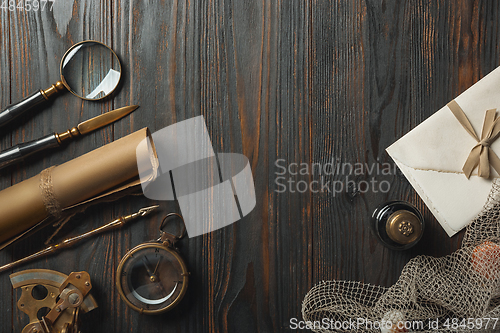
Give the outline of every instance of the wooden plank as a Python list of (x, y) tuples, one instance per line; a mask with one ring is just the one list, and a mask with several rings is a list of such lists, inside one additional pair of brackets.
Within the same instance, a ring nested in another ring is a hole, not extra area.
[[(311, 261), (313, 252), (313, 227), (315, 212), (312, 205), (314, 193), (307, 191), (302, 191), (298, 187), (281, 193), (280, 188), (276, 183), (278, 170), (276, 163), (280, 160), (284, 160), (281, 164), (289, 165), (293, 163), (312, 163), (314, 138), (310, 104), (311, 76), (309, 65), (313, 60), (311, 56), (311, 3), (298, 1), (282, 1), (270, 18), (271, 25), (277, 36), (275, 50), (276, 55), (270, 58), (270, 68), (276, 67), (276, 74), (271, 72), (268, 89), (276, 94), (275, 100), (271, 94), (268, 112), (269, 122), (268, 144), (273, 147), (269, 152), (268, 174), (269, 179), (266, 185), (269, 197), (268, 210), (269, 233), (268, 237), (269, 275), (269, 313), (273, 331), (283, 331), (289, 324), (290, 318), (301, 318), (300, 307), (303, 297), (308, 290), (307, 286), (311, 283), (312, 273)], [(301, 180), (301, 176), (291, 176), (296, 183)], [(313, 178), (305, 175), (305, 181), (309, 182)], [(282, 303), (291, 305), (283, 308)], [(273, 38), (268, 44), (273, 45)]]
[[(124, 69), (124, 78), (121, 89), (114, 99), (114, 103), (119, 106), (137, 104), (141, 107), (126, 120), (113, 126), (116, 139), (146, 126), (152, 132), (186, 118), (185, 113), (200, 109), (198, 105), (190, 105), (195, 99), (192, 88), (196, 87), (196, 83), (189, 84), (188, 80), (195, 82), (196, 60), (192, 50), (187, 56), (187, 47), (192, 48), (196, 40), (191, 34), (197, 33), (193, 5), (182, 1), (151, 3), (138, 2), (131, 5), (127, 0), (113, 3), (113, 46), (122, 61)], [(121, 301), (114, 285), (115, 277), (113, 273), (113, 285), (104, 284), (110, 293), (105, 305), (112, 316), (107, 318), (109, 330), (122, 332), (155, 331), (160, 327), (174, 331), (194, 331), (203, 329), (203, 323), (200, 319), (202, 306), (196, 301), (202, 293), (197, 277), (200, 273), (192, 261), (186, 259), (191, 275), (188, 292), (180, 306), (166, 315), (144, 317), (129, 308)], [(120, 260), (130, 248), (159, 237), (159, 226), (162, 219), (167, 213), (179, 210), (173, 202), (156, 202), (142, 197), (126, 198), (115, 204), (115, 214), (121, 214), (128, 210), (133, 211), (156, 203), (160, 205), (158, 212), (151, 216), (143, 219), (114, 235), (114, 246), (108, 257), (108, 266), (114, 272)], [(187, 257), (191, 248), (191, 242), (186, 239), (180, 242), (182, 254)], [(193, 40), (191, 44), (186, 43), (188, 39)]]
[[(44, 32), (42, 28), (44, 21), (45, 13), (17, 11), (9, 11), (10, 37), (10, 45), (9, 50), (11, 74), (10, 80), (12, 89), (11, 98), (12, 103), (19, 101), (25, 97), (32, 94), (39, 89), (44, 89), (48, 87), (50, 78), (57, 78), (58, 66), (53, 66), (49, 60), (48, 45), (44, 39)], [(9, 126), (12, 144), (29, 141), (50, 133), (55, 123), (49, 108), (42, 111), (36, 110)], [(12, 168), (12, 185), (31, 177), (50, 165), (50, 152), (45, 160), (38, 157), (30, 160), (25, 163)], [(40, 247), (43, 241), (39, 239), (33, 238), (5, 250), (15, 259), (33, 252)], [(21, 331), (25, 324), (26, 317), (15, 305), (21, 293), (17, 292), (12, 309), (13, 319), (13, 327), (15, 331)], [(43, 262), (37, 262), (29, 267), (34, 268), (44, 267)], [(7, 285), (11, 288), (8, 278), (8, 274), (4, 273)]]

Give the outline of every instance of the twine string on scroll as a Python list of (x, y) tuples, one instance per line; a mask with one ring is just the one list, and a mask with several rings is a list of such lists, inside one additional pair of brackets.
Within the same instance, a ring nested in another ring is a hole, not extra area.
[(469, 179), (472, 172), (478, 166), (478, 177), (489, 178), (490, 174), (490, 164), (500, 175), (500, 160), (493, 150), (490, 147), (491, 143), (495, 140), (500, 133), (500, 117), (496, 118), (496, 109), (487, 110), (485, 116), (480, 140), (464, 112), (455, 100), (451, 100), (447, 105), (460, 123), (464, 128), (477, 142), (477, 143), (472, 149), (463, 167), (464, 174)]
[(94, 150), (34, 176), (0, 191), (0, 249), (4, 248), (13, 242), (40, 229), (46, 225), (67, 216), (74, 208), (97, 203), (98, 200), (120, 194), (129, 190), (141, 190), (138, 169), (138, 162), (143, 166), (143, 172), (152, 171), (150, 149), (154, 150), (154, 142), (149, 146), (140, 144), (150, 136), (148, 128), (144, 128)]
[(61, 205), (55, 196), (53, 189), (52, 176), (52, 169), (55, 167), (51, 167), (44, 170), (40, 173), (40, 181), (39, 186), (41, 191), (42, 199), (44, 205), (48, 213), (52, 216), (56, 218), (60, 218), (62, 211)]

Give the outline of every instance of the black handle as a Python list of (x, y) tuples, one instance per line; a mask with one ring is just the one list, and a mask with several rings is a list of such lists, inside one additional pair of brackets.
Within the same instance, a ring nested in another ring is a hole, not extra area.
[(28, 156), (40, 151), (51, 148), (57, 147), (60, 145), (55, 134), (51, 134), (36, 140), (20, 144), (11, 148), (0, 153), (0, 169), (21, 161)]
[(20, 102), (9, 106), (3, 111), (0, 114), (0, 127), (5, 126), (17, 117), (23, 114), (34, 107), (44, 104), (47, 100), (42, 93), (41, 90), (24, 99)]

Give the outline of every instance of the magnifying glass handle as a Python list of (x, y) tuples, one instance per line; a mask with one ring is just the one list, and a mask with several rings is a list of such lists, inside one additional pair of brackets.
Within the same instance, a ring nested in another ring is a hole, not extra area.
[(34, 94), (15, 104), (8, 106), (5, 110), (0, 113), (0, 128), (6, 125), (16, 118), (23, 114), (29, 110), (37, 106), (44, 104), (47, 100), (42, 93), (41, 90)]
[(3, 111), (0, 114), (0, 128), (6, 125), (16, 118), (20, 116), (33, 108), (37, 106), (41, 106), (47, 102), (48, 102), (51, 96), (56, 94), (65, 89), (63, 84), (60, 80), (57, 83), (45, 90), (40, 90), (37, 92), (17, 103), (9, 106)]
[(0, 152), (0, 170), (10, 165), (17, 163), (21, 161), (25, 158), (33, 154), (46, 149), (58, 147), (60, 144), (55, 134), (51, 134), (33, 141), (28, 142), (20, 144), (4, 151)]

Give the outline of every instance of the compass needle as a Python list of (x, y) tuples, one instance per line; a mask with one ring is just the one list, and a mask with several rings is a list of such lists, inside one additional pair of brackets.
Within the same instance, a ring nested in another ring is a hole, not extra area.
[(156, 273), (160, 264), (162, 258), (160, 257), (155, 268), (153, 272), (153, 274), (157, 274)]
[(146, 269), (149, 276), (153, 276), (154, 274), (151, 270), (149, 265), (150, 265), (149, 261), (145, 255), (142, 259), (142, 261)]

